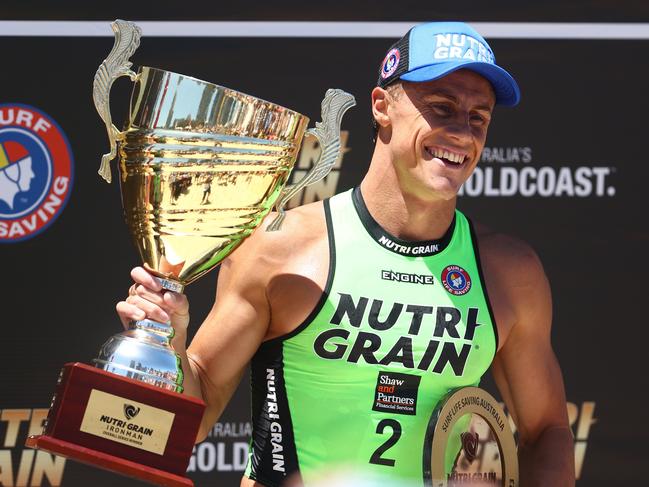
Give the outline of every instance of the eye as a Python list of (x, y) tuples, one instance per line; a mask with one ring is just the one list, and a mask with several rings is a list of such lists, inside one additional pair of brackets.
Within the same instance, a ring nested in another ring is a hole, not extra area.
[(488, 124), (490, 120), (489, 119), (489, 118), (483, 115), (478, 113), (475, 113), (470, 115), (470, 121), (472, 125), (477, 126), (484, 126)]
[(434, 111), (443, 116), (451, 115), (453, 111), (452, 107), (446, 104), (444, 104), (437, 103), (431, 105)]

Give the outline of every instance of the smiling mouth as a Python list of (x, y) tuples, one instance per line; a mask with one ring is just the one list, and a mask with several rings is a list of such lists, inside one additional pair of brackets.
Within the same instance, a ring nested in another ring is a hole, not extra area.
[(468, 155), (463, 153), (452, 151), (446, 149), (435, 147), (425, 147), (426, 152), (434, 158), (441, 160), (445, 165), (456, 166), (461, 166), (469, 159)]

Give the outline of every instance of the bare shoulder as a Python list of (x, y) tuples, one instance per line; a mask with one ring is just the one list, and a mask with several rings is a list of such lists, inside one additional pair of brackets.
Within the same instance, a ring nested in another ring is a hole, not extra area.
[(474, 226), (483, 267), (489, 270), (489, 274), (496, 274), (510, 284), (519, 286), (533, 283), (539, 279), (544, 279), (545, 273), (540, 259), (530, 244), (516, 237), (495, 231), (484, 225), (474, 222)]
[(287, 210), (285, 218), (280, 229), (275, 231), (268, 231), (268, 227), (278, 215), (272, 211), (264, 220), (257, 231), (251, 237), (252, 244), (256, 245), (280, 257), (291, 255), (313, 242), (326, 238), (327, 233), (325, 215), (322, 200)]
[(540, 258), (529, 244), (518, 238), (494, 231), (484, 225), (474, 224), (485, 282), (495, 316), (500, 338), (499, 342), (501, 346), (508, 342), (514, 329), (530, 332), (534, 335), (540, 334), (545, 335), (550, 330), (552, 309), (550, 288)]
[(288, 210), (280, 230), (268, 231), (267, 228), (278, 214), (274, 212), (270, 213), (253, 233), (224, 263), (227, 268), (234, 265), (238, 268), (249, 270), (255, 269), (255, 274), (259, 277), (269, 277), (268, 273), (281, 271), (286, 264), (299, 260), (300, 255), (307, 253), (315, 246), (320, 245), (327, 240), (326, 222), (323, 203), (320, 201)]

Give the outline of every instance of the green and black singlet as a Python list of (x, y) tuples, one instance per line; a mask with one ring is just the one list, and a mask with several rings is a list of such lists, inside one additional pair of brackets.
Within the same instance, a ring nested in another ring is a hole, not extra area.
[(369, 214), (358, 188), (324, 201), (330, 249), (329, 273), (324, 293), (310, 316), (292, 333), (263, 343), (253, 358), (251, 375), (253, 432), (246, 475), (269, 487), (280, 486), (288, 476), (299, 473), (307, 487), (321, 474), (339, 469), (350, 470), (374, 478), (399, 479), (422, 486), (422, 453), (427, 424), (436, 404), (453, 388), (476, 385), (490, 365), (497, 348), (497, 331), (482, 278), (475, 236), (469, 220), (458, 210), (445, 236), (437, 241), (405, 242), (385, 232)]

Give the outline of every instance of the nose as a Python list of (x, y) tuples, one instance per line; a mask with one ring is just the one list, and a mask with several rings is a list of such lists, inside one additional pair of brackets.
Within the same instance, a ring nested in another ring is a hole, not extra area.
[(447, 133), (449, 137), (458, 143), (467, 143), (471, 141), (473, 136), (469, 120), (468, 114), (459, 114), (451, 120), (447, 126)]

